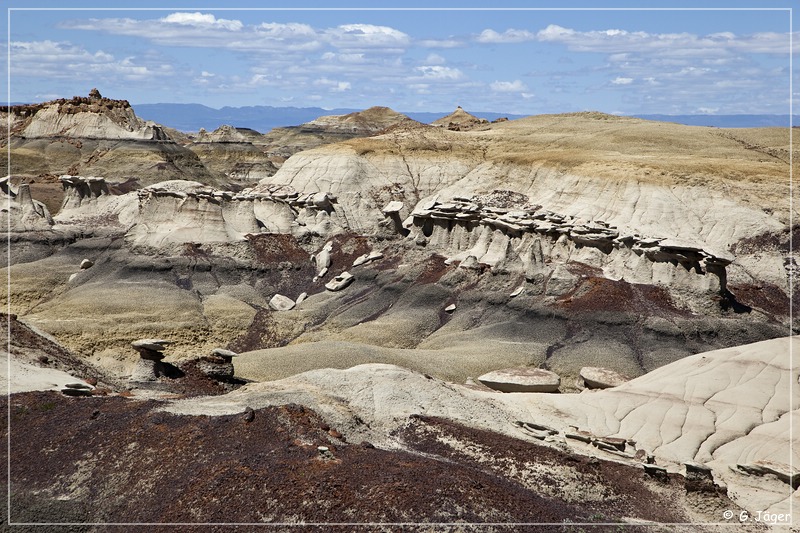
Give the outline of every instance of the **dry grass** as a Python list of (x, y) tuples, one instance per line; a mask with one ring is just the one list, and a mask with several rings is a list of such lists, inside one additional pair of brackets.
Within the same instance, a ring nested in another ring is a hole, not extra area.
[(588, 112), (557, 115), (542, 115), (490, 125), (480, 131), (457, 132), (431, 127), (398, 130), (385, 135), (342, 143), (342, 148), (373, 158), (396, 154), (422, 159), (446, 156), (463, 161), (486, 162), (530, 168), (546, 168), (609, 180), (633, 180), (660, 185), (698, 186), (711, 190), (725, 191), (772, 208), (784, 209), (789, 190), (789, 134), (786, 128), (727, 129), (689, 126)]

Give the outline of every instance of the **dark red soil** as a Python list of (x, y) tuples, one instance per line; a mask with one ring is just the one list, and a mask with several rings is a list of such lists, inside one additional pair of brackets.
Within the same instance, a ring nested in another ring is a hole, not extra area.
[(256, 260), (260, 263), (269, 265), (288, 261), (294, 263), (304, 263), (310, 261), (310, 255), (299, 244), (294, 236), (286, 234), (262, 233), (260, 234), (247, 234), (247, 239), (256, 256)]
[(666, 290), (658, 286), (639, 284), (634, 284), (623, 281), (610, 280), (602, 277), (590, 276), (582, 280), (578, 287), (557, 301), (559, 306), (573, 312), (631, 313), (652, 316), (691, 316), (691, 313), (677, 307)]
[(789, 316), (789, 311), (790, 301), (787, 295), (779, 288), (771, 284), (765, 283), (760, 285), (748, 284), (743, 284), (729, 285), (728, 290), (735, 295), (736, 300), (740, 303), (750, 307), (759, 309), (771, 315), (776, 315), (782, 317)]
[(331, 268), (334, 273), (339, 273), (350, 268), (356, 258), (370, 252), (371, 248), (367, 237), (347, 233), (334, 236), (330, 241), (332, 243), (331, 258), (332, 264)]
[(437, 254), (433, 254), (426, 258), (423, 265), (423, 269), (415, 281), (415, 283), (422, 284), (430, 284), (438, 282), (447, 272), (457, 267), (445, 264), (445, 257)]
[(284, 346), (294, 339), (288, 338), (283, 338), (278, 335), (272, 315), (273, 311), (269, 309), (259, 308), (246, 333), (230, 342), (227, 348), (238, 353), (247, 351)]
[[(295, 405), (265, 408), (244, 416), (178, 416), (154, 411), (159, 403), (114, 397), (67, 398), (57, 393), (37, 392), (10, 396), (12, 521), (17, 522), (239, 523), (324, 522), (347, 523), (392, 522), (491, 522), (510, 523), (617, 522), (622, 515), (665, 521), (685, 520), (676, 506), (652, 504), (680, 498), (683, 486), (674, 480), (662, 485), (660, 495), (649, 489), (641, 471), (611, 463), (580, 458), (490, 432), (476, 431), (441, 419), (417, 418), (399, 435), (411, 451), (382, 450), (365, 443), (345, 443), (314, 411)], [(568, 464), (585, 486), (600, 484), (607, 488), (607, 501), (585, 503), (577, 496), (572, 504), (553, 494), (555, 479), (546, 475), (525, 486), (500, 468), (484, 465), (438, 441), (435, 435), (444, 435), (481, 446), (507, 464)], [(1, 399), (0, 426), (6, 429), (7, 399)], [(210, 531), (208, 526), (183, 525), (180, 531)], [(327, 446), (332, 456), (324, 457), (316, 447)]]

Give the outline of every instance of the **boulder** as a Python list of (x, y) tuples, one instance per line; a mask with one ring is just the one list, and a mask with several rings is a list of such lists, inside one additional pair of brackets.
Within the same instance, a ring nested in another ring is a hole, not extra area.
[(326, 289), (332, 291), (338, 291), (343, 289), (347, 287), (354, 280), (354, 276), (348, 272), (343, 272), (325, 285)]
[(311, 203), (316, 207), (320, 209), (325, 209), (331, 207), (331, 200), (327, 192), (320, 192), (314, 194), (311, 199)]
[(283, 295), (279, 294), (275, 294), (271, 299), (269, 303), (270, 308), (276, 311), (289, 311), (295, 307), (295, 301)]
[(318, 276), (321, 277), (327, 272), (327, 270), (330, 266), (332, 261), (330, 253), (332, 249), (332, 243), (328, 242), (322, 249), (315, 257), (314, 259), (318, 272)]
[(560, 378), (557, 374), (543, 369), (524, 367), (522, 368), (509, 368), (490, 372), (479, 377), (479, 381), (490, 388), (504, 392), (557, 392), (560, 385)]
[(628, 378), (614, 371), (605, 368), (597, 367), (582, 367), (579, 374), (587, 388), (596, 389), (604, 389), (618, 386), (628, 381)]
[(295, 302), (295, 306), (299, 306), (308, 296), (307, 292), (302, 292), (297, 298)]
[(379, 259), (383, 258), (383, 253), (376, 251), (372, 251), (372, 252), (364, 254), (355, 259), (353, 263), (353, 267), (359, 266), (370, 262)]
[(445, 307), (444, 311), (448, 313), (452, 313), (456, 310), (456, 306), (455, 304), (451, 304), (446, 307)]
[(83, 259), (81, 263), (80, 264), (80, 269), (87, 269), (93, 266), (94, 263), (91, 260), (87, 259)]

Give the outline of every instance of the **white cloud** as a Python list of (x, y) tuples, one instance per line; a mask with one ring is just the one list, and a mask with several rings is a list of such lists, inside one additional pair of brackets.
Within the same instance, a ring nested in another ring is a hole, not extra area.
[(43, 41), (10, 42), (12, 76), (22, 78), (71, 79), (86, 79), (90, 74), (92, 83), (116, 84), (120, 81), (136, 81), (161, 79), (175, 74), (172, 64), (156, 61), (141, 61), (134, 57), (116, 58), (112, 55), (102, 51), (91, 52), (70, 42)]
[(536, 39), (536, 35), (526, 30), (509, 29), (501, 34), (491, 29), (485, 29), (477, 36), (476, 41), (482, 43), (516, 43), (528, 41), (532, 41)]
[(496, 92), (521, 92), (527, 90), (526, 85), (519, 80), (515, 80), (511, 82), (507, 81), (496, 81), (490, 84), (491, 89)]
[(634, 81), (633, 78), (625, 77), (618, 77), (612, 80), (611, 79), (611, 83), (615, 85), (628, 85), (632, 83)]
[(423, 66), (417, 67), (414, 69), (421, 74), (422, 78), (426, 79), (455, 81), (463, 79), (464, 77), (463, 73), (458, 69), (437, 65), (427, 65)]
[[(611, 29), (595, 31), (579, 31), (552, 24), (536, 33), (536, 39), (543, 42), (561, 43), (567, 45), (571, 50), (615, 54), (614, 59), (620, 59), (620, 54), (633, 53), (655, 53), (665, 56), (723, 56), (733, 53), (749, 52), (754, 53), (789, 54), (789, 35), (777, 33), (757, 33), (745, 35), (737, 35), (730, 32), (716, 33), (704, 36), (688, 33), (669, 33), (653, 34), (641, 31), (631, 32), (619, 29)], [(800, 51), (800, 43), (797, 38), (799, 34), (795, 34), (794, 45), (795, 51)]]
[(324, 32), (327, 42), (338, 48), (361, 49), (380, 49), (401, 51), (410, 44), (410, 37), (406, 34), (391, 27), (366, 24), (348, 24), (328, 29)]
[(360, 65), (368, 63), (365, 53), (343, 53), (325, 52), (321, 57), (324, 61), (329, 62), (348, 65)]
[(243, 25), (240, 21), (236, 20), (218, 19), (212, 14), (177, 12), (169, 15), (161, 19), (164, 23), (186, 26), (191, 26), (206, 29), (212, 28), (217, 29), (222, 29), (230, 31), (238, 31), (242, 29)]
[(317, 38), (317, 33), (310, 25), (299, 23), (263, 23), (255, 27), (255, 31), (258, 35), (271, 37), (277, 39), (295, 39), (303, 37), (308, 38), (313, 40)]
[(320, 79), (314, 80), (313, 85), (318, 86), (328, 87), (330, 92), (342, 92), (350, 90), (352, 87), (350, 82), (333, 80), (326, 78), (318, 78)]
[(418, 41), (419, 42), (415, 43), (424, 48), (437, 48), (446, 49), (462, 47), (466, 45), (463, 41), (453, 38), (449, 38), (447, 39), (426, 39)]
[(539, 41), (566, 41), (576, 34), (575, 30), (564, 28), (560, 26), (551, 24), (544, 29), (539, 31), (536, 36)]
[(435, 53), (430, 53), (424, 61), (424, 64), (431, 65), (441, 65), (447, 62), (444, 57), (440, 55)]

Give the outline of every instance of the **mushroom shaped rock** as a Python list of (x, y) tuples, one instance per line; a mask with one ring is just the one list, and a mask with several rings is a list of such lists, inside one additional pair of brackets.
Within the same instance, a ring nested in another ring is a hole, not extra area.
[(391, 201), (382, 209), (382, 213), (388, 215), (394, 213), (398, 213), (404, 206), (403, 202), (397, 201)]
[(283, 295), (279, 294), (275, 294), (269, 302), (269, 306), (274, 310), (279, 311), (289, 311), (295, 307), (295, 301)]
[(557, 374), (543, 369), (522, 367), (524, 368), (510, 368), (493, 371), (483, 375), (478, 378), (479, 381), (490, 388), (504, 392), (541, 392), (546, 393), (553, 392), (557, 392), (560, 385), (560, 378)]
[(213, 357), (214, 356), (224, 358), (230, 363), (231, 358), (239, 355), (233, 351), (221, 348), (216, 348), (211, 351)]
[(583, 380), (586, 387), (593, 389), (604, 389), (618, 386), (628, 381), (628, 378), (612, 370), (599, 367), (582, 367), (579, 374)]
[(354, 277), (353, 275), (346, 271), (336, 277), (325, 285), (326, 289), (332, 291), (338, 291), (343, 289), (347, 287), (353, 281)]

